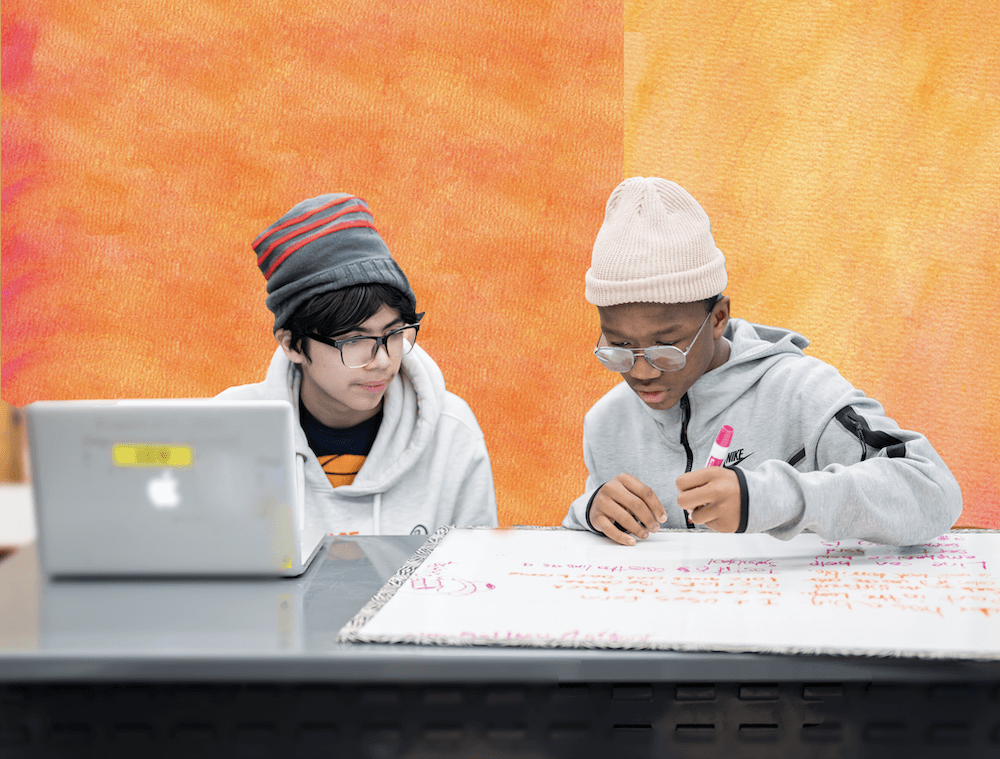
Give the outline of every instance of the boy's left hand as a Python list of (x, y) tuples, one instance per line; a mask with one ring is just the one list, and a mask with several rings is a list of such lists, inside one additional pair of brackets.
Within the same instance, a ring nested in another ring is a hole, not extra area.
[(721, 467), (708, 467), (683, 474), (677, 478), (676, 483), (678, 490), (677, 502), (679, 507), (690, 513), (691, 521), (696, 524), (703, 524), (713, 531), (734, 533), (739, 527), (741, 516), (741, 495), (739, 481), (734, 471)]

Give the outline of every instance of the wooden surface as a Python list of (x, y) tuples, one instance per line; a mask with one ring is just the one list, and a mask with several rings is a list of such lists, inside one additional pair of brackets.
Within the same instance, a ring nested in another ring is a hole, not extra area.
[(25, 477), (25, 467), (23, 462), (24, 452), (24, 429), (20, 412), (17, 408), (4, 401), (0, 401), (0, 482), (21, 482)]

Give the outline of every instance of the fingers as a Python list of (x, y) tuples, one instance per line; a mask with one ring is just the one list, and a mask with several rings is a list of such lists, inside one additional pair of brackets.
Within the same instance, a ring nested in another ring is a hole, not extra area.
[(715, 505), (698, 507), (690, 514), (693, 524), (702, 525), (713, 531), (727, 533), (734, 533), (738, 530), (740, 522), (740, 513), (738, 509), (726, 508)]
[(741, 515), (741, 496), (738, 478), (734, 472), (720, 467), (711, 467), (684, 474), (677, 478), (676, 482), (678, 489), (677, 501), (679, 506), (689, 513), (692, 522), (720, 532), (735, 532), (739, 527)]
[(641, 521), (649, 530), (658, 529), (659, 524), (667, 520), (665, 509), (653, 490), (631, 474), (622, 473), (613, 480), (605, 484), (604, 488), (611, 488), (607, 493), (613, 497), (619, 496), (616, 500), (624, 506)]
[[(599, 514), (595, 517), (592, 512), (591, 519), (593, 526), (613, 541), (623, 545), (635, 545), (636, 538), (619, 528), (615, 521), (609, 517), (603, 514)], [(649, 535), (643, 529), (639, 534), (641, 538)]]
[(648, 537), (649, 531), (630, 511), (601, 491), (595, 499), (591, 509), (590, 520), (594, 526), (606, 535), (617, 542), (628, 545), (635, 545), (633, 535), (643, 539)]
[(591, 524), (612, 540), (623, 545), (634, 545), (636, 537), (643, 539), (647, 538), (651, 532), (658, 532), (660, 523), (666, 519), (666, 513), (658, 498), (653, 491), (631, 475), (623, 474), (605, 484), (596, 495), (591, 506), (590, 515)]
[(706, 505), (695, 508), (690, 514), (691, 522), (697, 525), (703, 525), (711, 529), (717, 529), (713, 525), (719, 522), (721, 516), (719, 507), (715, 505)]
[[(651, 533), (659, 531), (661, 523), (667, 520), (665, 509), (653, 490), (631, 475), (623, 473), (606, 483), (598, 492), (591, 505), (589, 517), (593, 527), (615, 542), (624, 545), (635, 545), (637, 539), (647, 539)], [(683, 474), (676, 481), (678, 490), (677, 505), (689, 513), (693, 523), (720, 532), (736, 532), (741, 522), (741, 495), (738, 477), (734, 471), (719, 467), (710, 467)]]
[(736, 484), (736, 492), (738, 496), (738, 481), (735, 473), (720, 467), (712, 467), (693, 471), (679, 476), (676, 481), (678, 491), (677, 502), (679, 507), (689, 512), (701, 506), (719, 502), (723, 500), (732, 494), (732, 485)]
[(685, 491), (708, 484), (723, 475), (729, 471), (721, 467), (707, 467), (682, 474), (676, 478), (676, 484), (679, 491)]

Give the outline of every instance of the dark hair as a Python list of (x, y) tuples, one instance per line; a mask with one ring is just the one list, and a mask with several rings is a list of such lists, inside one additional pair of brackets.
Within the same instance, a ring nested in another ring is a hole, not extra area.
[(309, 360), (308, 343), (303, 340), (310, 332), (329, 337), (336, 337), (358, 328), (384, 305), (396, 310), (405, 324), (418, 323), (424, 313), (416, 313), (408, 298), (398, 289), (390, 285), (378, 283), (367, 283), (343, 288), (319, 294), (299, 306), (284, 326), (291, 334), (290, 348), (301, 353)]

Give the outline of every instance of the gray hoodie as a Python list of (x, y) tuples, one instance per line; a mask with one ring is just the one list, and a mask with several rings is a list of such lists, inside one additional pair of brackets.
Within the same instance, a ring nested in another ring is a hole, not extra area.
[(731, 347), (729, 361), (699, 378), (681, 402), (669, 410), (652, 410), (623, 382), (600, 399), (585, 416), (583, 445), (588, 474), (585, 493), (573, 502), (562, 524), (573, 529), (590, 529), (586, 511), (594, 494), (605, 482), (628, 472), (653, 489), (667, 511), (667, 527), (685, 527), (683, 513), (676, 503), (676, 477), (703, 466), (722, 424), (733, 426), (734, 433), (726, 463), (736, 471), (740, 481), (743, 510), (740, 531), (765, 532), (785, 540), (806, 529), (829, 539), (855, 538), (896, 545), (911, 545), (931, 540), (952, 527), (962, 510), (962, 496), (956, 480), (924, 435), (900, 429), (877, 402), (852, 386), (831, 366), (802, 352), (809, 340), (794, 332), (731, 319), (724, 335)]
[(332, 487), (298, 422), (298, 404), (301, 375), (278, 347), (263, 382), (229, 388), (216, 396), (223, 399), (277, 399), (290, 401), (296, 414), (295, 441), (298, 462), (304, 471), (306, 526), (337, 534), (427, 534), (446, 524), (496, 526), (498, 522), (496, 500), (491, 467), (482, 432), (471, 409), (461, 398), (447, 391), (441, 370), (418, 344), (402, 360), (401, 369), (385, 391), (382, 421), (370, 452), (351, 485)]

